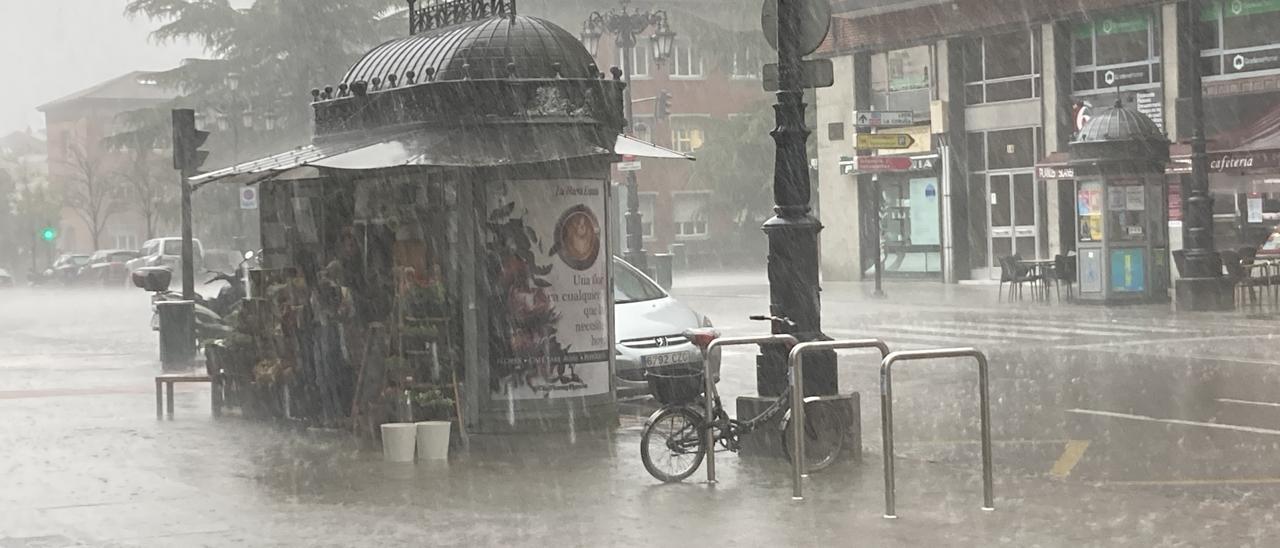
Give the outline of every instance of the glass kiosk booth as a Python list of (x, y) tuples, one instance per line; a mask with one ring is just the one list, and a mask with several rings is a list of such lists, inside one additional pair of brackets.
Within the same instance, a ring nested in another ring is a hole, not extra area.
[(1165, 167), (1168, 161), (1168, 142), (1163, 133), (1146, 115), (1117, 102), (1114, 107), (1089, 120), (1069, 146), (1070, 162), (1076, 181), (1076, 229), (1078, 301), (1103, 304), (1167, 302), (1170, 276), (1169, 265)]

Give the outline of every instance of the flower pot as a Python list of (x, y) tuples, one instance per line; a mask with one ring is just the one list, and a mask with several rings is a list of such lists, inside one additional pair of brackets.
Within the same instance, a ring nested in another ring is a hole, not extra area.
[(423, 460), (434, 459), (447, 459), (449, 448), (452, 421), (424, 421), (415, 423), (417, 430), (417, 446), (418, 458)]
[(381, 430), (384, 459), (389, 462), (410, 462), (414, 461), (416, 430), (414, 423), (386, 423), (381, 425)]

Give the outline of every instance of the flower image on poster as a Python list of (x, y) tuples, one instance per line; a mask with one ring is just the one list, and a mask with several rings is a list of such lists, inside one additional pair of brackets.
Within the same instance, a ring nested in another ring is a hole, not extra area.
[(610, 387), (606, 265), (603, 228), (605, 204), (605, 184), (598, 180), (533, 180), (491, 185), (487, 199), (486, 240), (490, 285), (490, 391), (498, 399), (535, 399), (573, 397), (607, 393)]

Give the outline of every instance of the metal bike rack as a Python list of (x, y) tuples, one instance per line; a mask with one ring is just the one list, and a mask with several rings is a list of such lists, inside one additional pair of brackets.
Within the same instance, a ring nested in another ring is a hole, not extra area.
[(892, 410), (891, 367), (895, 362), (961, 357), (971, 357), (976, 360), (979, 368), (979, 382), (982, 460), (983, 472), (983, 510), (988, 511), (994, 510), (988, 385), (988, 365), (986, 357), (982, 352), (970, 347), (893, 352), (882, 359), (880, 376), (885, 493), (885, 519), (896, 519), (895, 509)]
[(724, 346), (755, 344), (786, 344), (789, 348), (797, 346), (798, 341), (794, 336), (785, 334), (773, 334), (764, 336), (748, 337), (735, 337), (719, 338), (712, 341), (707, 347), (704, 358), (704, 381), (705, 419), (707, 424), (706, 445), (706, 453), (707, 483), (712, 484), (717, 483), (715, 472), (715, 459), (714, 455), (715, 443), (714, 412), (714, 379), (709, 366), (713, 351)]
[(802, 478), (807, 475), (803, 465), (805, 461), (803, 427), (804, 423), (803, 374), (803, 358), (805, 353), (824, 350), (867, 348), (879, 349), (882, 360), (890, 354), (886, 343), (878, 339), (851, 339), (849, 340), (815, 341), (801, 343), (792, 347), (788, 359), (792, 375), (790, 408), (792, 425), (793, 485), (793, 500), (803, 500), (802, 487)]

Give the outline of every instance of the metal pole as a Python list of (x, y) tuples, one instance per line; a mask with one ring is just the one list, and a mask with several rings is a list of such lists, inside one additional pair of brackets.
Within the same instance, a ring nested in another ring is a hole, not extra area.
[(788, 334), (773, 334), (765, 336), (720, 338), (714, 340), (708, 345), (704, 359), (704, 381), (705, 419), (707, 431), (705, 436), (706, 442), (707, 483), (716, 484), (714, 449), (715, 444), (714, 409), (715, 390), (713, 376), (709, 370), (709, 365), (714, 351), (723, 346), (755, 344), (780, 344), (789, 349), (797, 345), (798, 341), (795, 337)]
[(878, 176), (873, 173), (872, 180), (873, 228), (873, 239), (875, 246), (875, 257), (874, 286), (873, 297), (885, 297), (882, 284), (883, 259), (882, 261), (883, 248), (881, 222), (881, 213), (883, 208), (882, 199), (882, 192)]
[[(627, 209), (625, 213), (626, 235), (627, 246), (624, 254), (625, 260), (648, 275), (647, 259), (643, 244), (642, 214), (639, 209), (638, 184), (635, 171), (626, 171)], [(624, 91), (624, 104), (627, 136), (634, 135), (634, 120), (632, 100), (632, 77), (636, 29), (628, 27), (620, 30), (616, 44), (623, 52), (622, 67), (625, 84)], [(630, 18), (624, 18), (629, 26)]]
[(805, 418), (802, 392), (799, 384), (793, 380), (802, 377), (804, 354), (811, 351), (865, 348), (875, 348), (879, 350), (882, 360), (890, 353), (887, 344), (879, 339), (851, 339), (849, 340), (815, 341), (801, 343), (792, 347), (788, 357), (788, 361), (793, 377), (790, 406), (791, 410), (792, 431), (793, 487), (793, 500), (803, 500), (802, 479), (808, 475), (804, 466), (805, 460), (805, 445), (802, 433)]
[(181, 252), (182, 274), (182, 286), (183, 300), (194, 301), (195, 297), (194, 282), (194, 267), (193, 256), (191, 188), (187, 177), (184, 173), (180, 178), (181, 194)]
[(940, 183), (942, 198), (941, 216), (942, 220), (942, 262), (944, 283), (951, 284), (957, 281), (957, 273), (954, 266), (954, 232), (952, 224), (953, 212), (951, 200), (952, 192), (951, 165), (951, 147), (947, 143), (939, 146), (941, 170), (940, 175)]
[[(768, 239), (768, 277), (770, 288), (770, 315), (788, 319), (795, 324), (794, 330), (784, 322), (773, 321), (773, 333), (791, 332), (803, 341), (824, 339), (821, 329), (820, 299), (818, 281), (818, 234), (823, 226), (810, 212), (811, 189), (806, 144), (810, 132), (805, 125), (805, 104), (803, 100), (801, 64), (802, 52), (798, 46), (801, 0), (778, 0), (778, 89), (774, 106), (776, 126), (770, 133), (775, 142), (775, 164), (773, 181), (774, 215), (761, 226)], [(757, 378), (757, 392), (764, 397), (781, 394), (787, 370), (787, 350), (775, 346), (761, 348)], [(838, 387), (833, 354), (816, 357), (809, 363), (811, 371), (809, 393), (834, 394)], [(805, 384), (807, 379), (801, 378), (796, 383)]]
[(988, 378), (988, 365), (985, 354), (972, 347), (893, 352), (882, 359), (880, 375), (881, 393), (882, 448), (884, 463), (885, 504), (884, 518), (896, 519), (894, 484), (894, 470), (891, 366), (898, 361), (906, 361), (961, 357), (972, 357), (977, 362), (979, 370), (980, 437), (982, 456), (983, 478), (983, 511), (994, 511), (993, 470), (990, 429)]
[(1182, 287), (1177, 291), (1179, 308), (1200, 309), (1213, 309), (1225, 307), (1225, 299), (1220, 298), (1221, 260), (1215, 248), (1213, 229), (1213, 199), (1209, 192), (1207, 144), (1205, 139), (1202, 70), (1199, 62), (1201, 46), (1197, 23), (1201, 10), (1201, 1), (1192, 0), (1185, 5), (1186, 12), (1179, 12), (1179, 19), (1186, 17), (1183, 47), (1187, 50), (1183, 57), (1191, 60), (1185, 65), (1189, 75), (1191, 119), (1193, 130), (1191, 145), (1192, 176), (1185, 192), (1183, 231), (1186, 270), (1176, 284)]

